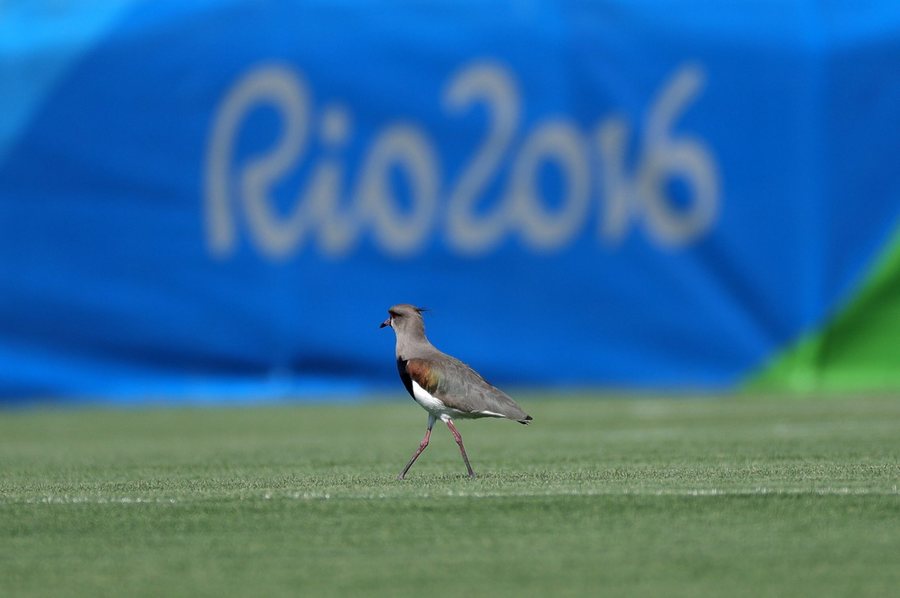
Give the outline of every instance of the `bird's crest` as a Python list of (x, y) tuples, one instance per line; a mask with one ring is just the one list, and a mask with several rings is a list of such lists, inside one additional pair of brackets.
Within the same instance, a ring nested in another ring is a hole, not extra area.
[(392, 316), (396, 316), (404, 314), (402, 312), (410, 313), (408, 312), (413, 311), (420, 315), (425, 312), (430, 310), (425, 307), (418, 307), (414, 305), (410, 304), (398, 304), (391, 307), (388, 311)]

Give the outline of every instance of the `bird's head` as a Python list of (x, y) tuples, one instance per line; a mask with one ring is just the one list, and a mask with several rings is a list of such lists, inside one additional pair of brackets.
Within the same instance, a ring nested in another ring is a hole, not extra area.
[(424, 324), (422, 313), (426, 309), (409, 304), (397, 304), (388, 309), (389, 316), (385, 321), (381, 323), (380, 328), (388, 327), (392, 327), (397, 335), (406, 334), (419, 335), (424, 336)]

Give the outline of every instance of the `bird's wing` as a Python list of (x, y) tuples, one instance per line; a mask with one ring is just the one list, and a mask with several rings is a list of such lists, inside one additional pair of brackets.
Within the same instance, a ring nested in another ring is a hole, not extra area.
[(508, 395), (490, 384), (471, 368), (462, 362), (449, 356), (442, 355), (440, 360), (419, 358), (407, 360), (404, 368), (411, 385), (413, 381), (448, 407), (466, 414), (502, 417), (524, 422), (532, 420)]

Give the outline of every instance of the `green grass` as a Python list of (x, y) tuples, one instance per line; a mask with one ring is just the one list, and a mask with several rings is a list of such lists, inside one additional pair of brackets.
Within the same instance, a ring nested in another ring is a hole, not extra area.
[(522, 400), (536, 420), (530, 427), (493, 419), (459, 424), (479, 480), (469, 480), (450, 434), (438, 423), (431, 444), (404, 482), (394, 480), (424, 433), (425, 413), (410, 402), (338, 407), (53, 411), (0, 412), (0, 596), (12, 596), (429, 595), (556, 596), (593, 595), (891, 595), (900, 585), (900, 399), (825, 400)]

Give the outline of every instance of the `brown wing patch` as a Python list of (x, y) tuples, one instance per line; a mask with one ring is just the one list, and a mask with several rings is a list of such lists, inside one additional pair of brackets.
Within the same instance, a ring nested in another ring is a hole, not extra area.
[(430, 365), (428, 361), (420, 359), (412, 359), (407, 361), (406, 368), (408, 374), (418, 385), (433, 395), (438, 385), (439, 379), (437, 370)]

